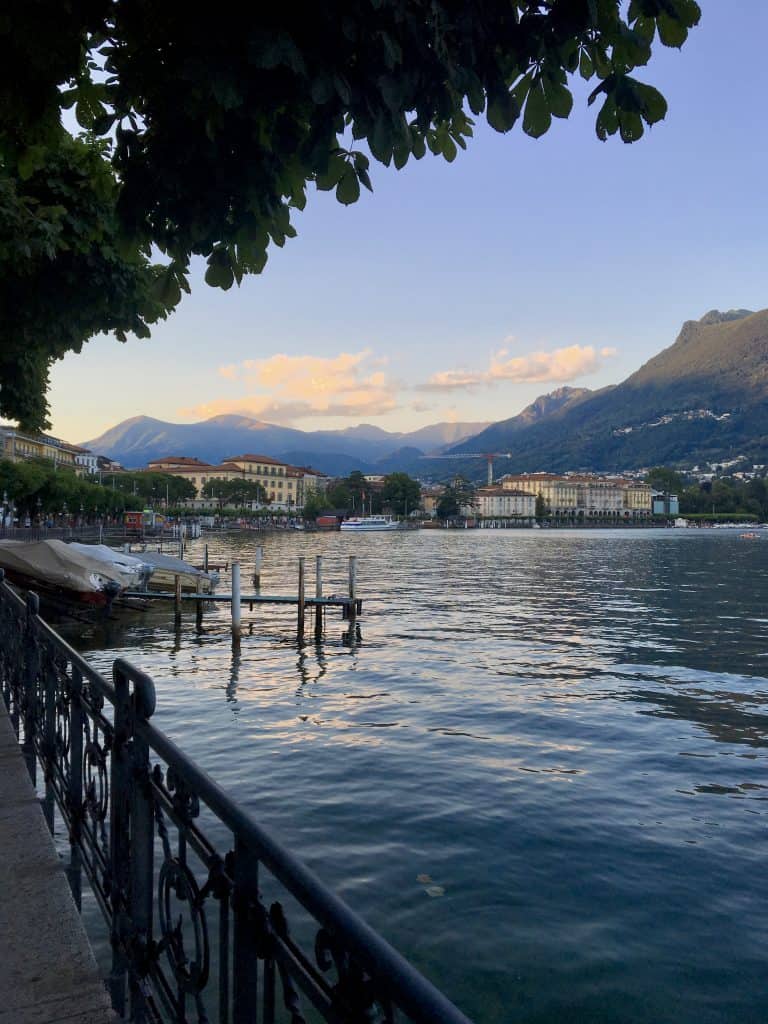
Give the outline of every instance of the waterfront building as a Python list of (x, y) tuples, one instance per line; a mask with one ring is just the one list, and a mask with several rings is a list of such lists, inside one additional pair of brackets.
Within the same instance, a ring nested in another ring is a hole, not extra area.
[(432, 486), (422, 486), (421, 493), (421, 507), (424, 512), (431, 517), (435, 518), (437, 514), (437, 506), (445, 491), (445, 487), (441, 485), (436, 485)]
[(652, 510), (654, 515), (660, 515), (676, 517), (679, 515), (679, 500), (677, 495), (662, 492), (654, 491), (652, 497)]
[(547, 514), (557, 518), (637, 518), (652, 515), (651, 489), (649, 485), (633, 479), (600, 476), (596, 474), (571, 474), (531, 473), (527, 474), (509, 474), (501, 478), (500, 483), (504, 489), (521, 490), (542, 498)]
[(308, 467), (296, 467), (276, 459), (263, 455), (244, 454), (227, 458), (220, 465), (213, 465), (190, 456), (169, 456), (153, 460), (147, 464), (147, 471), (167, 473), (187, 480), (193, 484), (197, 493), (196, 504), (202, 499), (204, 488), (213, 481), (243, 480), (261, 485), (270, 508), (277, 511), (292, 511), (301, 509), (310, 491), (323, 492), (329, 478), (318, 470)]
[(474, 505), (476, 513), (483, 518), (497, 519), (504, 518), (525, 518), (532, 519), (535, 515), (536, 496), (529, 491), (500, 486), (487, 486), (478, 488), (475, 492), (475, 501)]
[(87, 450), (50, 435), (25, 432), (9, 424), (0, 424), (0, 459), (18, 462), (33, 459), (39, 459), (53, 463), (54, 467), (66, 467), (83, 474), (86, 470), (76, 462), (76, 456), (86, 454)]

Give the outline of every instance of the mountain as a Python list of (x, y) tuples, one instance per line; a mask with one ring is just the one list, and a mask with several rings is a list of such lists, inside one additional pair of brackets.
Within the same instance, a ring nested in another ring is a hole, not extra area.
[(494, 424), (470, 440), (450, 449), (455, 454), (471, 451), (509, 452), (515, 471), (583, 469), (614, 471), (668, 463), (687, 466), (701, 461), (722, 462), (742, 455), (756, 462), (768, 463), (768, 310), (754, 313), (748, 310), (710, 311), (698, 321), (686, 321), (675, 341), (620, 384), (597, 391), (566, 396), (564, 401), (542, 405), (543, 416), (529, 415), (527, 424), (521, 418), (545, 399), (540, 399), (519, 416)]
[(139, 415), (119, 423), (98, 437), (83, 443), (84, 447), (114, 459), (131, 468), (144, 467), (149, 460), (170, 455), (191, 455), (214, 464), (229, 456), (245, 452), (255, 452), (285, 459), (296, 464), (310, 464), (332, 475), (347, 475), (353, 468), (372, 473), (383, 472), (376, 464), (388, 459), (399, 449), (439, 451), (486, 428), (489, 422), (438, 423), (410, 432), (389, 432), (370, 424), (335, 430), (309, 432), (276, 425), (238, 415), (220, 415), (198, 423), (177, 424)]

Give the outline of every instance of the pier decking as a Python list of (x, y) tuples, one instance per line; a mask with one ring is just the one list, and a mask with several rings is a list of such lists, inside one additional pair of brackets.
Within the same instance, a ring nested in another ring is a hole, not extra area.
[(44, 817), (4, 704), (0, 698), (0, 922), (2, 942), (0, 961), (0, 1024), (110, 1024), (118, 1020), (111, 1009), (108, 993), (99, 977), (96, 964)]

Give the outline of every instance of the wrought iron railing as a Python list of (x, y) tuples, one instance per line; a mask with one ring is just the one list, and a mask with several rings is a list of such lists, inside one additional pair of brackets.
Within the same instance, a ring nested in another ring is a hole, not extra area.
[(42, 766), (45, 786), (44, 812), (52, 830), (55, 803), (68, 830), (71, 847), (70, 879), (76, 901), (80, 902), (79, 876), (83, 870), (109, 927), (112, 961), (109, 983), (114, 1008), (130, 1021), (210, 1024), (332, 1021), (341, 1024), (392, 1024), (403, 1019), (430, 1024), (469, 1024), (466, 1017), (267, 832), (151, 722), (156, 692), (151, 678), (120, 658), (114, 663), (112, 682), (95, 671), (40, 616), (36, 595), (29, 595), (26, 603), (4, 582), (0, 570), (0, 687), (34, 781), (37, 761)]

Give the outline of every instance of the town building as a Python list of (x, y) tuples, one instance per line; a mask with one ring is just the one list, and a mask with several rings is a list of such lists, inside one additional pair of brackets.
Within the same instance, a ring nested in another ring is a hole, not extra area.
[(662, 492), (654, 491), (652, 497), (652, 511), (654, 515), (659, 515), (675, 517), (679, 516), (679, 500), (677, 495)]
[(75, 455), (75, 464), (81, 468), (83, 472), (90, 475), (95, 474), (99, 471), (99, 457), (88, 449), (81, 449), (79, 453)]
[(487, 486), (476, 488), (474, 506), (476, 514), (485, 519), (518, 518), (524, 518), (531, 519), (535, 516), (536, 496), (529, 491), (501, 486)]
[(84, 474), (85, 469), (76, 462), (77, 456), (86, 454), (87, 450), (49, 435), (25, 432), (9, 424), (0, 424), (0, 459), (18, 462), (33, 459), (38, 459), (50, 462), (56, 467), (67, 467)]
[(547, 514), (557, 518), (633, 518), (650, 516), (652, 512), (651, 488), (647, 484), (628, 478), (616, 478), (587, 474), (571, 474), (532, 473), (528, 474), (510, 474), (503, 477), (499, 481), (504, 489), (524, 491), (542, 499)]
[(432, 486), (422, 486), (421, 493), (421, 509), (428, 515), (434, 519), (437, 515), (437, 506), (445, 491), (445, 487), (441, 485), (434, 485)]
[(204, 488), (213, 481), (243, 480), (261, 485), (270, 508), (279, 511), (300, 510), (311, 491), (324, 491), (328, 479), (326, 475), (310, 467), (296, 467), (265, 455), (244, 454), (230, 457), (216, 466), (188, 456), (169, 456), (153, 460), (147, 464), (147, 471), (167, 473), (187, 480), (193, 484), (197, 493), (196, 504), (200, 503)]

